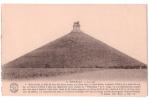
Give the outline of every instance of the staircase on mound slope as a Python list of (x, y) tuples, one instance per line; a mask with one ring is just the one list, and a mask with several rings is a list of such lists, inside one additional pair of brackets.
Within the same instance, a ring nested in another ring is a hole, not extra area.
[(60, 38), (41, 47), (11, 62), (3, 66), (6, 66), (4, 67), (19, 68), (73, 68), (99, 68), (146, 68), (146, 65), (139, 61), (117, 50), (98, 40), (84, 33), (80, 30), (80, 26), (79, 22), (75, 22), (73, 26), (73, 30), (68, 34)]

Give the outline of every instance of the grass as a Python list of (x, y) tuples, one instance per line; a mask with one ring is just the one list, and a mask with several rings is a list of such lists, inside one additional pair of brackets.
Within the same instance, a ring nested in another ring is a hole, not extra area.
[(72, 79), (76, 78), (77, 79), (85, 79), (83, 78), (90, 79), (108, 80), (119, 79), (131, 79), (129, 80), (136, 79), (145, 80), (147, 77), (147, 70), (145, 69), (110, 69), (92, 68), (4, 68), (2, 72), (2, 78), (5, 79), (11, 80), (18, 79), (32, 79), (49, 78), (50, 80), (51, 76), (53, 78), (59, 77), (56, 79), (66, 79), (64, 78)]
[[(82, 72), (86, 71), (91, 70), (90, 68), (6, 68), (2, 70), (4, 71), (3, 72), (2, 75), (3, 79), (26, 79), (44, 77), (49, 77), (62, 75), (75, 73)], [(91, 69), (93, 70), (95, 70), (95, 69)]]

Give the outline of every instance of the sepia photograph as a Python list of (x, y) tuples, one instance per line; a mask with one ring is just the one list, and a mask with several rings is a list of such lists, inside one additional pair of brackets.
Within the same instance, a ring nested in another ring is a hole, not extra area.
[(2, 73), (1, 71), (3, 88), (2, 89), (3, 95), (48, 95), (77, 96), (147, 96), (147, 19), (147, 6), (143, 4), (130, 4), (128, 5), (122, 4), (60, 4), (2, 4), (2, 9)]

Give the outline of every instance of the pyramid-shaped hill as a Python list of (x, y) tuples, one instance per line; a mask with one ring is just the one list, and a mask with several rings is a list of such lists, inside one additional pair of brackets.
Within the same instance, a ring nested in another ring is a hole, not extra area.
[(68, 34), (60, 38), (41, 47), (9, 63), (4, 65), (5, 67), (14, 68), (73, 68), (121, 68), (146, 68), (146, 65), (139, 61), (117, 50), (98, 40), (80, 31), (79, 27), (79, 23), (75, 23), (72, 31)]

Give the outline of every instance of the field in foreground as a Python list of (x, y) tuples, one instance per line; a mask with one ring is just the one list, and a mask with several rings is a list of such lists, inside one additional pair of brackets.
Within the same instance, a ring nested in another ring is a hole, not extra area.
[(104, 80), (146, 80), (147, 78), (147, 69), (109, 69), (91, 68), (6, 68), (8, 69), (3, 69), (2, 76), (3, 79), (13, 80), (16, 79), (44, 79), (44, 78), (48, 80), (53, 79), (61, 80), (70, 79), (87, 79)]
[(68, 75), (58, 76), (49, 78), (52, 80), (52, 79), (54, 80), (58, 80), (62, 79), (65, 80), (69, 80), (74, 79), (79, 80), (83, 79), (88, 80), (94, 80), (109, 81), (147, 81), (147, 70), (143, 69), (139, 70), (140, 69), (98, 69), (95, 71), (90, 71), (79, 73)]

